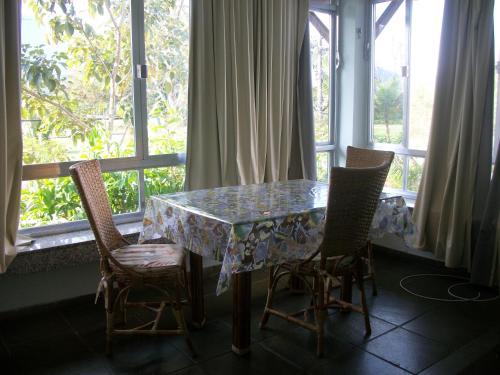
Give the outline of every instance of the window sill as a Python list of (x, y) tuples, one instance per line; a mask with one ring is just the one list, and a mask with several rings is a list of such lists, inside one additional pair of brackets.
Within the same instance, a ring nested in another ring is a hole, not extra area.
[[(87, 230), (73, 231), (60, 234), (33, 237), (33, 241), (30, 245), (17, 247), (17, 255), (5, 274), (24, 274), (38, 272), (47, 272), (62, 268), (70, 267), (99, 261), (99, 255), (96, 247), (95, 238), (91, 230)], [(125, 224), (118, 225), (118, 229), (126, 238), (132, 242), (136, 242), (143, 222), (134, 222)]]
[[(94, 243), (95, 239), (94, 235), (90, 229), (86, 229), (84, 230), (72, 231), (58, 234), (54, 234), (43, 236), (30, 236), (34, 239), (31, 244), (23, 246), (18, 246), (17, 249), (18, 255), (28, 252), (29, 253), (39, 251), (51, 250), (53, 248), (82, 244), (83, 243)], [(141, 228), (143, 222), (134, 222), (130, 223), (117, 225), (118, 228), (122, 235), (127, 236), (137, 235)]]

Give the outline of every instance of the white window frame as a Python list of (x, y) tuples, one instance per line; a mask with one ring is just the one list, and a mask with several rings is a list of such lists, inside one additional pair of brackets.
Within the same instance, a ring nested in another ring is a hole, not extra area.
[[(131, 69), (134, 75), (132, 83), (133, 97), (135, 148), (135, 156), (119, 158), (100, 159), (101, 168), (103, 172), (129, 171), (137, 171), (139, 192), (138, 210), (134, 212), (113, 215), (116, 224), (120, 224), (141, 221), (144, 213), (146, 197), (145, 192), (144, 170), (152, 168), (164, 168), (185, 165), (185, 153), (179, 153), (155, 155), (150, 155), (148, 147), (147, 96), (147, 86), (146, 79), (137, 77), (137, 69)], [(144, 0), (130, 0), (131, 41), (132, 57), (132, 67), (146, 65), (146, 56), (144, 34)], [(69, 171), (70, 166), (82, 160), (28, 165), (23, 165), (22, 177), (23, 181), (64, 177), (70, 176)], [(33, 236), (50, 235), (88, 229), (91, 227), (87, 219), (58, 224), (51, 224), (29, 228), (19, 229), (20, 233)]]
[(337, 65), (338, 27), (338, 12), (337, 14), (338, 5), (336, 0), (332, 0), (328, 3), (324, 1), (311, 1), (309, 9), (310, 12), (315, 11), (330, 15), (330, 33), (329, 37), (330, 43), (330, 53), (329, 60), (330, 72), (329, 76), (330, 80), (329, 85), (329, 138), (327, 141), (319, 142), (315, 142), (315, 162), (319, 153), (328, 153), (328, 174), (332, 166), (336, 165), (336, 156), (335, 158), (336, 145), (335, 141), (337, 137), (336, 130), (337, 102), (336, 91), (337, 79), (336, 75), (338, 64)]
[(408, 183), (409, 161), (409, 157), (415, 157), (426, 158), (427, 150), (413, 149), (409, 148), (409, 97), (411, 78), (409, 75), (402, 77), (403, 85), (403, 131), (402, 144), (394, 144), (378, 143), (374, 142), (374, 104), (374, 50), (376, 34), (375, 31), (376, 26), (375, 11), (375, 5), (384, 2), (391, 2), (395, 4), (400, 1), (403, 3), (399, 6), (405, 6), (405, 31), (406, 49), (405, 62), (408, 72), (411, 68), (410, 65), (411, 43), (411, 21), (413, 0), (372, 0), (370, 12), (371, 16), (371, 41), (370, 46), (372, 46), (370, 53), (370, 104), (368, 137), (368, 144), (369, 148), (391, 151), (395, 152), (396, 156), (403, 156), (404, 163), (403, 166), (402, 189), (391, 189), (385, 188), (384, 191), (396, 192), (406, 197), (414, 199), (416, 198), (417, 193), (412, 191), (407, 190)]

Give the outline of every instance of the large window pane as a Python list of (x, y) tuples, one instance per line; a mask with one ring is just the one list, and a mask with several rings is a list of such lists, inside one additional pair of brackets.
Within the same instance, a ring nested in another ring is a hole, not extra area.
[[(69, 176), (51, 179), (43, 179), (23, 182), (21, 194), (21, 207), (20, 228), (26, 228), (44, 225), (62, 223), (85, 219), (86, 217), (75, 186)], [(138, 211), (138, 183), (136, 171), (122, 172), (104, 173), (103, 177), (111, 206), (114, 214)]]
[(185, 178), (185, 165), (173, 167), (148, 169), (144, 171), (145, 179), (145, 194), (147, 198), (152, 195), (165, 194), (176, 192), (183, 191)]
[(120, 0), (100, 1), (34, 1), (24, 0), (22, 4), (22, 45), (21, 68), (22, 109), (24, 151), (24, 164), (33, 164), (93, 158), (104, 158), (130, 156), (134, 155), (134, 134), (133, 127), (131, 78), (130, 15), (129, 2)]
[(187, 125), (189, 33), (189, 0), (146, 0), (144, 5), (145, 19), (145, 37), (146, 57), (148, 68), (147, 91), (149, 154), (165, 154), (182, 152), (186, 151)]
[(410, 78), (409, 127), (409, 148), (426, 150), (429, 136), (433, 106), (435, 85), (440, 43), (440, 39), (444, 0), (414, 0), (412, 10)]
[(309, 20), (310, 32), (310, 45), (312, 76), (312, 88), (313, 108), (315, 132), (315, 139), (317, 143), (326, 143), (330, 141), (329, 123), (330, 109), (330, 39), (331, 17), (329, 14), (318, 12), (310, 12)]
[[(405, 7), (403, 2), (387, 23), (380, 28), (374, 42), (374, 69), (373, 118), (373, 137), (375, 143), (401, 144), (403, 139), (403, 88), (402, 67), (406, 66), (405, 19)], [(375, 19), (378, 20), (388, 5), (384, 3), (377, 3), (375, 7)]]

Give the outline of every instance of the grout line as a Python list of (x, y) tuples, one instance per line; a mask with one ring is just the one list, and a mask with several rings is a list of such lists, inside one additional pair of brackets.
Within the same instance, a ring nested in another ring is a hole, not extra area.
[(477, 361), (483, 356), (487, 354), (498, 345), (500, 344), (500, 325), (496, 325), (493, 329), (470, 341), (459, 348), (453, 351), (443, 358), (435, 362), (420, 372), (420, 374), (431, 375), (431, 374), (454, 373), (460, 372)]

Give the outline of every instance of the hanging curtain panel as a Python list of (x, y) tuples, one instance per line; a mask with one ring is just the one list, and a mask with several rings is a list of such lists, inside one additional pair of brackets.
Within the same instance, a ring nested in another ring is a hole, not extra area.
[[(192, 2), (189, 86), (189, 106), (186, 187), (191, 189), (286, 180), (291, 170), (299, 169), (301, 173), (293, 173), (295, 178), (315, 176), (312, 106), (310, 83), (310, 60), (301, 57), (308, 18), (308, 0), (198, 0)], [(301, 156), (292, 158), (292, 143), (294, 151)]]
[(424, 170), (414, 212), (414, 219), (420, 231), (418, 246), (433, 250), (438, 259), (443, 259), (448, 267), (470, 267), (473, 242), (473, 230), (479, 223), (486, 204), (487, 192), (491, 171), (492, 115), (494, 53), (493, 42), (493, 0), (447, 0), (445, 3), (438, 70), (430, 138)]
[(20, 72), (19, 68), (20, 54), (20, 1), (8, 0), (1, 0), (0, 5), (0, 139), (0, 273), (5, 272), (16, 253), (15, 244), (19, 218), (20, 194), (22, 171), (22, 142), (20, 112)]

